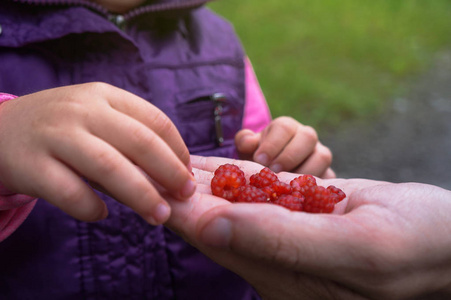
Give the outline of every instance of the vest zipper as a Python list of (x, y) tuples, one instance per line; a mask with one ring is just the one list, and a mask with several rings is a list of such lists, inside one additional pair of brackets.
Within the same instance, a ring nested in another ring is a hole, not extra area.
[(215, 103), (214, 114), (214, 118), (216, 137), (216, 141), (218, 145), (218, 146), (222, 147), (224, 143), (224, 139), (222, 121), (223, 103), (224, 105), (227, 101), (226, 97), (224, 94), (220, 93), (216, 93), (210, 96), (211, 100)]
[(126, 20), (124, 16), (119, 14), (109, 14), (108, 16), (108, 20), (117, 26), (120, 30), (124, 31), (126, 26)]

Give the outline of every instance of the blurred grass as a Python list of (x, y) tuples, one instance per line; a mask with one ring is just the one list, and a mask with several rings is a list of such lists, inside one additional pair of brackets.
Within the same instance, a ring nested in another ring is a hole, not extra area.
[(274, 117), (288, 114), (301, 122), (316, 127), (320, 132), (335, 127), (344, 121), (360, 118), (369, 118), (382, 111), (388, 100), (402, 93), (407, 81), (428, 67), (436, 53), (451, 45), (451, 0), (445, 0), (324, 0), (318, 1), (296, 0), (222, 0), (211, 3), (209, 7), (229, 20), (235, 27), (252, 62)]

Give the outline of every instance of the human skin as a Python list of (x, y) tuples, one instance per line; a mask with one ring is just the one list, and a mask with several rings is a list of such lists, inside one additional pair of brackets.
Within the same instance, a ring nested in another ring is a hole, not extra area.
[[(403, 183), (399, 184), (361, 179), (343, 179), (317, 180), (318, 184), (325, 186), (333, 184), (345, 191), (348, 197), (338, 204), (332, 214), (312, 214), (301, 212), (292, 212), (282, 207), (270, 204), (256, 204), (232, 203), (211, 195), (210, 184), (212, 173), (220, 164), (235, 163), (249, 176), (263, 167), (255, 163), (214, 158), (191, 157), (198, 184), (197, 192), (186, 203), (171, 201), (173, 213), (167, 225), (218, 263), (232, 270), (252, 284), (264, 299), (412, 299), (433, 293), (440, 293), (449, 297), (451, 293), (451, 192), (434, 186), (416, 183)], [(288, 181), (299, 175), (281, 172), (278, 177), (283, 181)]]
[(192, 195), (195, 189), (195, 182), (191, 173), (189, 152), (176, 128), (166, 115), (157, 108), (143, 99), (126, 91), (104, 83), (89, 83), (46, 90), (7, 101), (0, 105), (0, 181), (11, 192), (42, 198), (74, 217), (83, 221), (95, 221), (106, 217), (108, 212), (105, 203), (101, 201), (91, 187), (82, 180), (86, 179), (125, 205), (129, 206), (151, 224), (161, 224), (169, 218), (170, 208), (154, 186), (158, 183), (178, 199), (184, 199)]
[[(248, 129), (239, 131), (235, 137), (235, 143), (241, 159), (246, 159), (258, 162), (270, 168), (276, 172), (285, 171), (300, 173), (307, 173), (318, 176), (322, 178), (334, 178), (335, 174), (330, 167), (332, 160), (332, 154), (330, 150), (319, 142), (316, 131), (311, 126), (306, 126), (289, 117), (281, 117), (273, 120), (262, 132), (256, 133)], [(129, 0), (125, 1), (117, 0), (92, 0), (112, 12), (119, 13), (123, 13), (144, 3), (144, 0)]]
[(326, 147), (320, 143), (316, 131), (311, 127), (302, 124), (290, 117), (283, 116), (275, 119), (261, 132), (256, 133), (248, 129), (241, 130), (235, 137), (235, 142), (240, 158), (257, 162), (268, 167), (276, 173), (282, 171), (311, 174), (323, 178), (334, 178), (335, 174), (330, 167), (332, 160), (332, 152)]

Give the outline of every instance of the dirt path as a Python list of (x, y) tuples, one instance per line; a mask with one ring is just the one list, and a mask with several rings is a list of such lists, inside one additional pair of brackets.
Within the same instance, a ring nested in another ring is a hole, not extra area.
[(333, 167), (339, 177), (349, 178), (356, 177), (384, 180), (395, 182), (420, 182), (434, 184), (451, 190), (451, 51), (440, 56), (434, 66), (414, 83), (406, 96), (395, 100), (390, 110), (376, 121), (371, 124), (362, 124), (357, 122), (340, 129), (335, 135), (323, 137), (323, 142), (331, 148), (334, 153)]

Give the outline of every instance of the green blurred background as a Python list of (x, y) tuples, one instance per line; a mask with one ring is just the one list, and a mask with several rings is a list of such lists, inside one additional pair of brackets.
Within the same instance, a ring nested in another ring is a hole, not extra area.
[(210, 3), (209, 7), (229, 20), (235, 27), (252, 62), (274, 117), (282, 115), (290, 115), (305, 124), (314, 126), (320, 132), (332, 130), (344, 122), (359, 119), (370, 119), (382, 112), (391, 99), (403, 95), (410, 80), (428, 68), (437, 53), (446, 49), (451, 49), (451, 0), (445, 0), (287, 0), (221, 0)]

